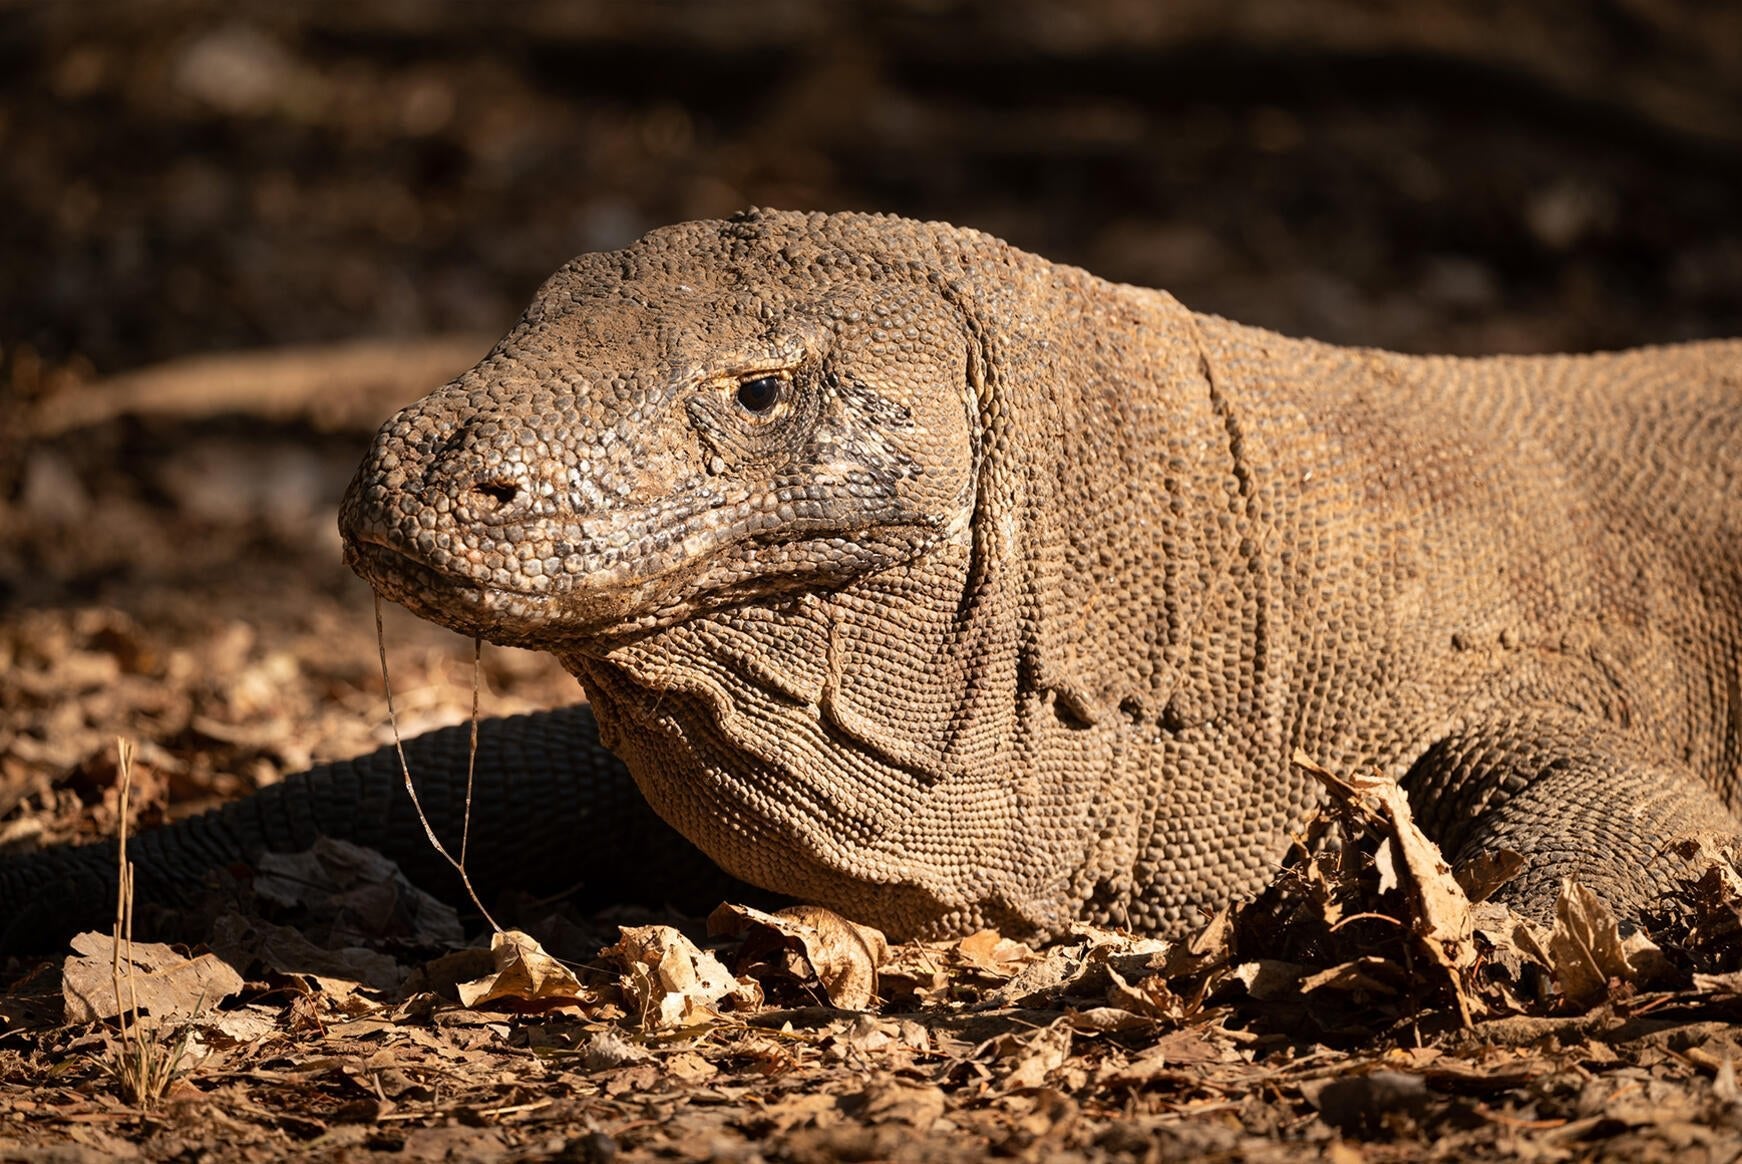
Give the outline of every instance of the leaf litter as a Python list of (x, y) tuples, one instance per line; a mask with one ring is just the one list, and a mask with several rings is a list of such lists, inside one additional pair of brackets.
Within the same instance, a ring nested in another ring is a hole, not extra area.
[[(20, 979), (0, 1007), (9, 1029), (0, 1044), (0, 1155), (26, 1143), (108, 1150), (124, 1140), (149, 1159), (173, 1156), (213, 1134), (196, 1113), (221, 1104), (225, 1134), (251, 1159), (438, 1152), (480, 1159), (740, 1156), (1084, 1159), (1192, 1155), (1269, 1159), (1302, 1152), (1343, 1161), (1401, 1156), (1732, 1155), (1742, 1144), (1742, 1096), (1736, 1081), (1742, 974), (1713, 934), (1735, 932), (1737, 886), (1716, 870), (1690, 885), (1680, 928), (1626, 936), (1594, 895), (1569, 882), (1550, 930), (1471, 897), (1412, 822), (1405, 799), (1385, 781), (1331, 774), (1301, 759), (1327, 785), (1327, 803), (1267, 891), (1174, 942), (1082, 925), (1039, 947), (987, 930), (949, 941), (897, 944), (824, 910), (721, 906), (707, 922), (622, 924), (579, 965), (552, 958), (530, 933), (509, 929), (470, 949), (438, 910), (433, 926), (371, 925), (399, 915), (398, 872), (376, 854), (323, 845), (265, 874), (264, 902), (306, 911), (298, 931), (237, 912), (214, 919), (208, 949), (135, 944), (141, 1010), (189, 1024), (198, 1054), (161, 1109), (147, 1116), (120, 1102), (99, 1066), (110, 1004), (108, 938), (83, 934), (62, 969)], [(65, 996), (56, 1014), (41, 1001), (50, 985)]]
[[(1714, 862), (1645, 933), (1626, 933), (1582, 886), (1565, 886), (1552, 927), (1535, 924), (1484, 898), (1511, 872), (1502, 861), (1460, 884), (1419, 831), (1394, 785), (1356, 773), (1329, 773), (1300, 758), (1326, 786), (1326, 803), (1266, 890), (1173, 943), (1084, 925), (1036, 945), (988, 929), (950, 941), (895, 943), (826, 911), (722, 905), (709, 919), (536, 911), (471, 947), (453, 910), (421, 894), (380, 854), (332, 842), (266, 862), (241, 892), (216, 896), (197, 916), (201, 945), (133, 945), (142, 1020), (186, 1029), (185, 1066), (153, 1111), (126, 1104), (103, 1067), (113, 1036), (110, 938), (84, 934), (64, 964), (14, 967), (0, 1006), (0, 1158), (43, 1150), (166, 1158), (213, 1148), (253, 1161), (386, 1154), (475, 1158), (739, 1157), (940, 1159), (1277, 1158), (1523, 1157), (1729, 1158), (1742, 1148), (1742, 1106), (1735, 1077), (1742, 998), (1742, 889), (1733, 870)], [(139, 750), (136, 818), (161, 813), (160, 781), (200, 784), (223, 767), (307, 762), (277, 737), (273, 705), (210, 678), (204, 713), (153, 692), (197, 673), (128, 619), (81, 611), (20, 626), (42, 660), (65, 644), (62, 670), (25, 669), (27, 715), (59, 716), (46, 689), (63, 680), (85, 692), (74, 796), (27, 790), (2, 828), (46, 838), (108, 829), (121, 805), (97, 733), (151, 704), (171, 712)], [(441, 668), (460, 719), (469, 698), (463, 663), (412, 662), (408, 704), (424, 689), (423, 665)], [(253, 639), (215, 637), (218, 669), (268, 666)], [(349, 720), (379, 693), (338, 705)], [(143, 669), (153, 684), (127, 688), (128, 668)], [(369, 685), (366, 655), (346, 681)]]

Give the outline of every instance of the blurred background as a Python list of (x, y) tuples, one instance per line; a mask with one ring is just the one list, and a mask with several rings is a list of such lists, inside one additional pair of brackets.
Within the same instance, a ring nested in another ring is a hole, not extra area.
[[(1167, 287), (1194, 308), (1333, 341), (1474, 354), (1611, 347), (1742, 332), (1742, 5), (1730, 0), (1260, 0), (507, 2), (452, 0), (0, 0), (0, 817), (91, 786), (114, 731), (132, 733), (181, 798), (216, 795), (372, 738), (380, 718), (367, 592), (339, 567), (332, 509), (371, 430), (389, 412), (480, 355), (548, 272), (575, 252), (620, 246), (654, 225), (746, 207), (885, 210), (970, 225), (1112, 278)], [(451, 697), (430, 693), (468, 648), (399, 622), (413, 727), (451, 715)], [(538, 660), (502, 652), (486, 665), (498, 709), (570, 697), (573, 687)]]

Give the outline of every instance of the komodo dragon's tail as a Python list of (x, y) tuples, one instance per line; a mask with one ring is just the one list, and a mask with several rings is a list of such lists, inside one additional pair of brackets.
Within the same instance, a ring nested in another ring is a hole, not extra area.
[[(508, 886), (546, 894), (578, 889), (584, 898), (706, 908), (734, 889), (731, 881), (648, 808), (622, 763), (600, 745), (590, 709), (581, 706), (481, 723), (467, 867), (474, 885), (485, 895)], [(129, 839), (129, 855), (136, 867), (136, 904), (190, 902), (213, 869), (248, 861), (262, 851), (297, 851), (322, 834), (376, 848), (397, 862), (413, 881), (453, 903), (464, 901), (458, 877), (430, 845), (402, 783), (397, 754), (390, 746), (356, 759), (314, 767), (236, 803)], [(0, 858), (0, 952), (52, 951), (80, 929), (107, 929), (113, 920), (116, 888), (115, 843), (53, 848), (14, 859)], [(459, 852), (470, 730), (464, 725), (427, 733), (405, 743), (409, 765), (429, 821), (452, 853)]]

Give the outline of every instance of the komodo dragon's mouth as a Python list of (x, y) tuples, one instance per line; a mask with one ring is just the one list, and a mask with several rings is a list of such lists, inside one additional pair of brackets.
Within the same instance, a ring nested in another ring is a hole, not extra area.
[(670, 571), (648, 578), (636, 577), (628, 571), (597, 571), (585, 576), (585, 583), (538, 591), (510, 587), (431, 564), (368, 530), (346, 530), (344, 562), (382, 596), (423, 618), (463, 634), (503, 645), (549, 651), (559, 644), (610, 639), (615, 631), (635, 634), (683, 613), (673, 605), (681, 586), (681, 571)]
[(461, 633), (509, 645), (522, 645), (548, 629), (550, 596), (518, 593), (438, 569), (397, 548), (363, 534), (351, 534), (345, 541), (344, 561), (380, 595), (409, 609), (412, 613)]

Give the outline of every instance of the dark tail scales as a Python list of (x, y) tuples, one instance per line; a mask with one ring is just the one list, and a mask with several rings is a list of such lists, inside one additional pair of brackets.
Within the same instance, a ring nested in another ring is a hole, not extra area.
[[(703, 910), (740, 888), (649, 809), (621, 762), (600, 745), (591, 710), (579, 707), (485, 721), (480, 728), (467, 870), (485, 900), (509, 886), (542, 895), (576, 888), (583, 903), (636, 902)], [(136, 905), (185, 903), (195, 897), (209, 871), (271, 851), (299, 851), (323, 834), (379, 849), (399, 864), (412, 881), (449, 901), (464, 904), (459, 877), (431, 848), (402, 785), (398, 758), (391, 745), (353, 760), (321, 765), (220, 809), (130, 838), (129, 853), (136, 866)], [(0, 951), (48, 951), (83, 929), (108, 930), (115, 910), (115, 844), (54, 848), (0, 863)], [(463, 725), (428, 733), (405, 742), (407, 758), (429, 821), (452, 852), (459, 851), (470, 729)]]

